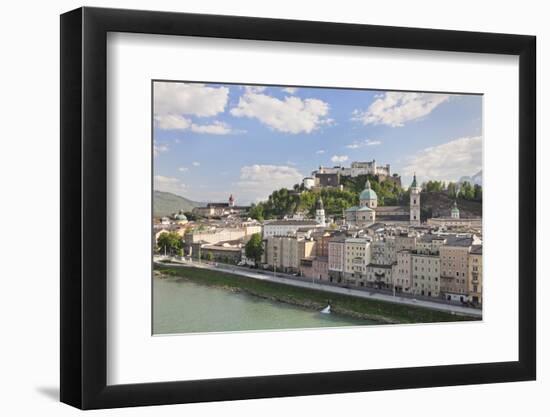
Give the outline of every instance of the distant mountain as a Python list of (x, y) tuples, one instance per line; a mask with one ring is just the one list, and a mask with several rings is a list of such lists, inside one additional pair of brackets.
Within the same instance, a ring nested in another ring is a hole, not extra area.
[(156, 217), (166, 216), (171, 214), (180, 210), (188, 211), (192, 211), (193, 208), (203, 204), (172, 193), (159, 191), (154, 191), (153, 202), (153, 215)]
[(482, 185), (482, 170), (479, 171), (479, 172), (471, 176), (464, 176), (459, 179), (459, 183), (465, 182), (469, 182), (472, 184)]

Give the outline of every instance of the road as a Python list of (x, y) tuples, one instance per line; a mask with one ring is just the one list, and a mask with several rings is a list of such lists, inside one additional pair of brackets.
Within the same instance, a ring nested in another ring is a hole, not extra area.
[(482, 310), (460, 305), (456, 305), (422, 299), (409, 298), (349, 288), (346, 288), (284, 277), (277, 275), (256, 272), (231, 266), (232, 265), (201, 263), (184, 261), (180, 262), (167, 263), (163, 262), (158, 264), (163, 266), (178, 267), (190, 267), (207, 269), (226, 272), (251, 278), (293, 286), (358, 297), (366, 299), (376, 300), (437, 310), (459, 315), (464, 315), (482, 318)]

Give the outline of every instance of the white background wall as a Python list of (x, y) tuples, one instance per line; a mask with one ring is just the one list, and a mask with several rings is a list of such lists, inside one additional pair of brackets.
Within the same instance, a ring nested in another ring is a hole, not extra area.
[[(0, 117), (2, 121), (0, 156), (0, 175), (3, 193), (0, 204), (1, 234), (0, 314), (2, 337), (0, 345), (0, 408), (2, 415), (75, 415), (78, 411), (57, 402), (58, 391), (59, 219), (59, 45), (59, 14), (82, 5), (78, 1), (62, 0), (56, 2), (14, 1), (3, 3), (0, 27), (1, 57)], [(539, 213), (550, 206), (548, 193), (540, 184), (550, 181), (550, 168), (540, 166), (543, 159), (550, 157), (548, 144), (540, 140), (549, 134), (549, 122), (541, 120), (550, 96), (549, 84), (542, 74), (549, 74), (550, 30), (543, 2), (534, 0), (487, 2), (464, 0), (459, 2), (394, 0), (385, 2), (321, 1), (310, 2), (291, 0), (265, 2), (249, 0), (151, 1), (142, 0), (98, 1), (88, 0), (85, 5), (96, 6), (243, 15), (466, 30), (533, 34), (538, 36), (538, 61)], [(546, 397), (550, 389), (550, 368), (548, 354), (550, 341), (549, 304), (543, 304), (544, 295), (550, 292), (548, 263), (539, 265), (538, 306), (538, 381), (534, 382), (293, 398), (101, 411), (93, 415), (194, 415), (198, 416), (299, 415), (333, 416), (348, 413), (368, 413), (372, 415), (445, 416), (462, 416), (465, 412), (477, 415), (548, 415), (549, 407)], [(539, 215), (539, 259), (548, 251), (549, 218)]]

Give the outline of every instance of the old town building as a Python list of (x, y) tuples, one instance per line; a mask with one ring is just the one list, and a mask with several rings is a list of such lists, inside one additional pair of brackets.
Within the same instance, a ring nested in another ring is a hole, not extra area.
[(483, 268), (482, 245), (472, 245), (468, 261), (468, 290), (469, 300), (474, 304), (482, 304), (482, 294)]

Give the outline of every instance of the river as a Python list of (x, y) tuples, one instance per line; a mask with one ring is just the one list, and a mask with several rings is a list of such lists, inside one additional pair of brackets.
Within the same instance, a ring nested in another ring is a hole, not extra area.
[(275, 302), (241, 292), (234, 292), (224, 289), (199, 284), (179, 278), (162, 278), (154, 277), (153, 282), (153, 334), (242, 331), (248, 330), (290, 329), (303, 328), (335, 327), (373, 324), (373, 322), (335, 314), (323, 314), (319, 312), (283, 303)]

